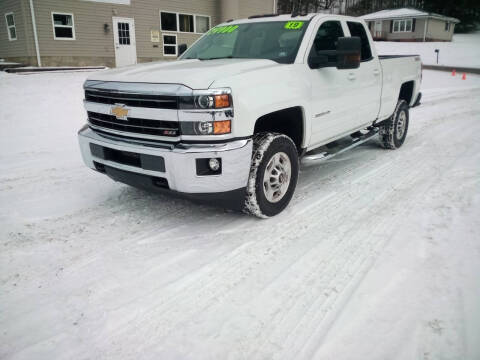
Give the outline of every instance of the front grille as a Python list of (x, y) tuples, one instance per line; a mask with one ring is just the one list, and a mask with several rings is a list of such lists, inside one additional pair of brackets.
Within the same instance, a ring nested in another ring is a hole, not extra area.
[(125, 132), (136, 134), (152, 135), (168, 137), (174, 137), (179, 136), (179, 123), (175, 121), (154, 120), (128, 117), (128, 120), (119, 120), (113, 115), (99, 113), (88, 111), (88, 120), (90, 124), (102, 128)]
[(155, 108), (168, 109), (177, 109), (178, 107), (177, 97), (173, 96), (140, 94), (120, 93), (115, 92), (92, 90), (85, 90), (85, 100), (92, 102), (112, 105), (118, 103), (133, 107)]

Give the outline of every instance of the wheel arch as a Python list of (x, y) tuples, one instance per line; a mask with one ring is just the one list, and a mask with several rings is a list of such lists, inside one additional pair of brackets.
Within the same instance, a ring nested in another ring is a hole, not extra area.
[(283, 134), (289, 136), (295, 144), (299, 153), (306, 147), (305, 143), (306, 139), (306, 131), (305, 112), (303, 106), (294, 106), (267, 113), (257, 118), (254, 127), (254, 134), (265, 132), (274, 132)]
[(398, 100), (405, 100), (409, 106), (411, 105), (413, 98), (414, 90), (415, 86), (415, 82), (414, 80), (410, 80), (403, 83), (402, 84), (399, 93)]

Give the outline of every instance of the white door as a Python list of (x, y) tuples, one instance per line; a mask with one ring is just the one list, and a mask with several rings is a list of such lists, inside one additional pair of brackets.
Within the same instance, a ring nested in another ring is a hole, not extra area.
[(329, 61), (328, 66), (317, 69), (310, 69), (308, 65), (306, 67), (308, 73), (308, 77), (311, 82), (312, 96), (312, 128), (311, 145), (317, 145), (322, 144), (330, 141), (339, 135), (346, 133), (354, 127), (352, 123), (356, 115), (357, 97), (358, 90), (350, 79), (348, 70), (338, 70), (336, 67), (336, 57), (328, 54), (337, 49), (336, 48), (338, 37), (344, 37), (345, 34), (340, 21), (336, 20), (328, 20), (320, 24), (317, 31), (310, 51), (310, 55), (314, 54), (327, 56)]
[(130, 18), (124, 18), (112, 17), (113, 25), (114, 41), (116, 65), (118, 67), (135, 64), (137, 63), (136, 46), (135, 34), (134, 19)]
[(368, 35), (368, 31), (363, 24), (355, 21), (347, 21), (347, 26), (351, 36), (360, 37), (362, 45), (361, 50), (361, 62), (359, 68), (348, 70), (348, 74), (351, 88), (355, 93), (355, 116), (352, 123), (354, 127), (359, 127), (371, 123), (377, 118), (380, 107), (381, 91), (382, 82), (380, 62), (374, 55), (374, 49), (371, 48), (370, 44), (373, 44)]

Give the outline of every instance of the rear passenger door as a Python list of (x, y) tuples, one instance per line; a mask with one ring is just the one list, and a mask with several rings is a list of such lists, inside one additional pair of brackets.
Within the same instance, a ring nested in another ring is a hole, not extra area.
[(374, 57), (374, 53), (370, 46), (370, 41), (365, 28), (362, 23), (354, 21), (347, 21), (347, 26), (351, 36), (361, 37), (361, 63), (358, 69), (348, 70), (349, 74), (348, 76), (351, 81), (352, 85), (356, 90), (355, 99), (358, 107), (354, 120), (353, 126), (358, 127), (371, 123), (377, 118), (380, 107), (382, 78), (380, 64), (378, 58)]

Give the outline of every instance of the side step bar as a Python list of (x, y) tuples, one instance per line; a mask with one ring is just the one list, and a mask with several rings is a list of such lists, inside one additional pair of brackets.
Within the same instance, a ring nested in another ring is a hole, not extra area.
[(301, 160), (302, 164), (309, 164), (330, 159), (331, 158), (344, 152), (354, 148), (359, 145), (366, 142), (379, 133), (379, 127), (374, 127), (367, 133), (358, 137), (352, 139), (352, 141), (332, 151), (325, 151), (311, 154), (307, 153)]

